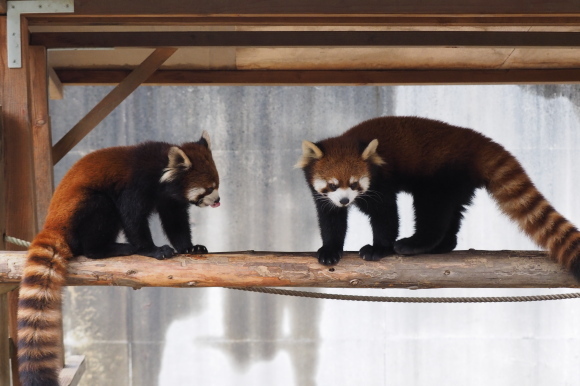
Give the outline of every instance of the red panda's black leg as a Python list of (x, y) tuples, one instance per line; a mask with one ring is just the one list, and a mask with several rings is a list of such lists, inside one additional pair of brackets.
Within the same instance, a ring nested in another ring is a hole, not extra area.
[(149, 216), (153, 209), (146, 206), (148, 204), (147, 200), (143, 200), (142, 195), (131, 195), (128, 190), (125, 195), (119, 199), (119, 209), (123, 230), (128, 242), (135, 247), (135, 254), (152, 257), (156, 259), (165, 259), (173, 256), (175, 252), (170, 246), (166, 245), (159, 247), (155, 246), (152, 237), (149, 225)]
[(316, 205), (323, 246), (318, 250), (317, 255), (319, 262), (324, 265), (333, 265), (338, 263), (342, 256), (347, 227), (347, 208), (338, 208), (333, 204), (318, 200), (316, 200)]
[(188, 208), (190, 204), (187, 202), (181, 202), (170, 199), (162, 199), (157, 203), (157, 208), (164, 231), (171, 244), (179, 254), (200, 253), (207, 253), (207, 249), (201, 245), (194, 246), (191, 241), (191, 232), (190, 228)]
[(399, 223), (398, 210), (396, 200), (396, 194), (393, 192), (389, 193), (376, 191), (373, 195), (366, 196), (362, 196), (355, 201), (358, 208), (369, 217), (370, 222), (373, 234), (373, 244), (363, 246), (359, 252), (360, 257), (368, 261), (376, 261), (386, 256), (394, 253), (393, 245), (398, 235)]

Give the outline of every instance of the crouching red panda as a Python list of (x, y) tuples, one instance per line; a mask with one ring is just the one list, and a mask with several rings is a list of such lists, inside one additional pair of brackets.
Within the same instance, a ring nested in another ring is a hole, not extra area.
[[(323, 245), (318, 251), (318, 262), (327, 265), (337, 264), (341, 258), (347, 227), (347, 210), (353, 204), (369, 217), (373, 235), (373, 244), (361, 247), (359, 254), (364, 260), (376, 260), (393, 253), (405, 255), (428, 253), (445, 253), (454, 249), (465, 209), (471, 202), (476, 188), (486, 188), (498, 204), (501, 210), (513, 220), (540, 246), (548, 249), (552, 258), (580, 278), (580, 233), (572, 224), (556, 211), (536, 188), (518, 161), (504, 148), (490, 139), (472, 130), (453, 126), (439, 121), (414, 117), (381, 117), (362, 122), (339, 136), (323, 140), (315, 144), (307, 141), (302, 142), (303, 154), (296, 166), (303, 169), (315, 201)], [(412, 195), (415, 215), (415, 234), (397, 241), (399, 220), (396, 199), (397, 192), (407, 192)]]
[[(33, 241), (29, 249), (20, 290), (18, 310), (18, 353), (20, 378), (23, 386), (41, 385), (46, 386), (58, 385), (59, 365), (57, 355), (59, 345), (58, 334), (61, 317), (61, 288), (65, 281), (68, 260), (75, 256), (84, 255), (90, 258), (102, 258), (125, 255), (138, 254), (160, 259), (172, 257), (175, 253), (208, 253), (205, 245), (192, 245), (188, 209), (191, 204), (201, 207), (216, 207), (220, 205), (218, 173), (212, 157), (209, 135), (204, 131), (200, 140), (178, 146), (160, 142), (148, 142), (133, 146), (105, 148), (89, 154), (79, 160), (63, 178), (53, 195), (44, 227)], [(156, 246), (152, 239), (148, 219), (154, 211), (158, 211), (165, 234), (174, 248), (168, 245)], [(124, 233), (128, 243), (116, 243), (120, 230)]]

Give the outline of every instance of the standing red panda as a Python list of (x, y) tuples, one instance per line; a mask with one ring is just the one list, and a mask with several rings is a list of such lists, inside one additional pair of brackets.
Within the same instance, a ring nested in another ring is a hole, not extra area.
[[(381, 117), (362, 122), (339, 136), (326, 139), (315, 144), (307, 141), (302, 142), (303, 155), (295, 166), (303, 169), (315, 201), (323, 244), (318, 251), (318, 262), (327, 265), (337, 264), (341, 257), (347, 226), (347, 210), (353, 203), (369, 217), (373, 234), (373, 244), (361, 247), (359, 254), (364, 260), (376, 260), (393, 253), (408, 255), (426, 253), (447, 253), (455, 248), (463, 213), (472, 200), (476, 188), (485, 187), (504, 213), (517, 223), (538, 245), (549, 250), (551, 257), (580, 278), (580, 232), (567, 220), (556, 211), (535, 187), (517, 160), (504, 148), (490, 139), (472, 130), (453, 126), (439, 121), (413, 117)], [(398, 213), (395, 194), (402, 191), (412, 194), (415, 217), (415, 233), (411, 237), (398, 240)]]
[[(92, 258), (103, 258), (115, 256), (137, 254), (163, 259), (173, 256), (175, 252), (168, 244), (157, 248), (153, 242), (148, 221), (153, 211), (158, 211), (164, 231), (177, 253), (207, 253), (205, 246), (192, 244), (188, 210), (189, 205), (219, 207), (219, 176), (212, 157), (209, 135), (204, 131), (199, 141), (177, 146), (161, 142), (149, 142), (133, 146), (105, 148), (89, 154), (78, 161), (63, 178), (53, 195), (43, 230), (35, 237), (29, 249), (21, 283), (18, 310), (18, 354), (20, 378), (23, 386), (41, 385), (46, 386), (58, 385), (59, 365), (57, 355), (59, 344), (59, 329), (61, 317), (61, 288), (66, 281), (67, 261), (75, 256), (82, 255)], [(117, 243), (116, 239), (122, 229), (129, 243)]]

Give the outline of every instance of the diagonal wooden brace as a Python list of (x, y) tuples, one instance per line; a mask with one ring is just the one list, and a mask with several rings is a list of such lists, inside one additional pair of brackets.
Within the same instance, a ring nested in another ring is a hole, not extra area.
[(178, 48), (165, 47), (156, 49), (143, 63), (136, 68), (104, 98), (62, 138), (53, 146), (52, 155), (54, 165), (59, 161), (81, 140), (123, 101), (140, 85), (150, 77)]

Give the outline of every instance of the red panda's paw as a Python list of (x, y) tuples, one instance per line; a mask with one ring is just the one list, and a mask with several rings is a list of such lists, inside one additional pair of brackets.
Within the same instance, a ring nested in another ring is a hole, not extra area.
[(327, 265), (333, 265), (337, 264), (340, 260), (343, 252), (342, 249), (338, 249), (333, 247), (327, 246), (322, 246), (317, 253), (317, 257), (320, 264)]
[(184, 249), (178, 250), (179, 255), (180, 254), (204, 254), (208, 253), (208, 251), (206, 247), (202, 245), (194, 245), (192, 246)]
[(394, 251), (392, 247), (387, 247), (379, 245), (366, 245), (359, 250), (359, 255), (363, 260), (368, 261), (377, 261), (386, 256), (393, 254)]
[(171, 257), (175, 255), (175, 250), (174, 252), (173, 248), (168, 245), (164, 245), (160, 247), (156, 246), (149, 250), (144, 250), (138, 251), (138, 254), (145, 256), (152, 257), (159, 260), (163, 260)]
[(400, 239), (394, 243), (394, 250), (397, 254), (402, 255), (413, 255), (426, 253), (433, 249), (431, 245), (426, 246), (424, 245), (419, 245), (413, 241), (413, 236), (408, 238)]

